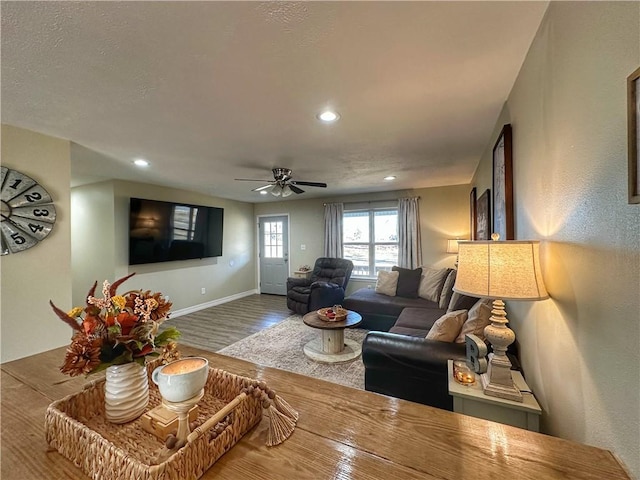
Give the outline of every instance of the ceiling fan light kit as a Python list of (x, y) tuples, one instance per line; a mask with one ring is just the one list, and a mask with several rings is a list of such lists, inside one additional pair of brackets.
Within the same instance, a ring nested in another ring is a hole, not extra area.
[(327, 184), (322, 182), (316, 182), (296, 181), (292, 180), (292, 173), (291, 169), (276, 167), (271, 170), (275, 180), (239, 179), (234, 179), (237, 181), (254, 181), (267, 183), (264, 185), (251, 190), (265, 195), (268, 192), (275, 196), (282, 196), (284, 199), (294, 193), (301, 194), (305, 191), (297, 186), (300, 185), (323, 188), (327, 188)]

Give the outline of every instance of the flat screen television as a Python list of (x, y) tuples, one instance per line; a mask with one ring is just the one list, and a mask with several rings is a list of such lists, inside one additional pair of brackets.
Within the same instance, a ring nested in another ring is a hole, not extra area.
[(221, 208), (134, 198), (130, 198), (129, 238), (129, 265), (132, 265), (222, 256), (224, 210)]

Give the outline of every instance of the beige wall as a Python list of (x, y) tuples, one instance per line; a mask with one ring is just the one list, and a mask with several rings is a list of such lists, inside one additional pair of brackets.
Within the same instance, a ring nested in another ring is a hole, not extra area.
[(114, 235), (115, 222), (114, 213), (114, 197), (113, 182), (103, 182), (95, 184), (78, 187), (71, 190), (71, 212), (72, 252), (71, 257), (73, 277), (72, 282), (72, 293), (73, 305), (78, 306), (84, 305), (88, 291), (95, 281), (101, 282), (106, 279), (113, 281), (114, 277), (115, 254)]
[(51, 299), (63, 308), (71, 303), (70, 222), (70, 206), (69, 189), (70, 177), (69, 142), (11, 126), (2, 125), (2, 165), (30, 176), (45, 188), (53, 198), (57, 216), (56, 222), (49, 236), (37, 245), (23, 252), (3, 256), (1, 260), (1, 348), (0, 361), (5, 362), (44, 351), (68, 343), (71, 335), (70, 328), (56, 318), (47, 302)]
[(620, 456), (635, 475), (640, 477), (640, 277), (640, 205), (627, 205), (626, 101), (625, 78), (640, 65), (640, 3), (622, 2), (552, 2), (502, 113), (473, 183), (480, 189), (491, 187), (491, 148), (504, 122), (513, 124), (516, 239), (540, 239), (544, 278), (552, 299), (540, 302), (510, 302), (507, 309), (520, 345), (523, 370), (543, 409), (542, 429), (547, 433), (610, 449)]
[[(344, 202), (347, 209), (350, 204), (359, 204), (392, 200), (402, 197), (420, 196), (420, 207), (423, 259), (424, 265), (454, 266), (455, 256), (446, 254), (446, 240), (450, 238), (469, 238), (469, 185), (454, 186), (387, 192), (316, 199), (274, 202), (255, 205), (255, 216), (279, 214), (288, 214), (290, 221), (290, 272), (305, 264), (313, 266), (315, 259), (323, 255), (324, 208), (323, 204), (329, 202)], [(357, 289), (376, 284), (374, 280), (360, 280), (352, 279), (349, 284), (347, 294)], [(303, 243), (307, 250), (300, 250)]]
[[(182, 190), (124, 181), (112, 181), (73, 188), (74, 209), (74, 230), (81, 231), (84, 227), (83, 222), (103, 222), (111, 227), (104, 229), (99, 242), (74, 235), (73, 239), (74, 273), (74, 302), (82, 301), (87, 290), (96, 279), (101, 284), (104, 279), (114, 280), (136, 271), (135, 276), (126, 282), (123, 288), (141, 288), (162, 292), (170, 297), (174, 312), (184, 309), (196, 309), (227, 297), (253, 292), (255, 288), (253, 209), (253, 204), (222, 199)], [(223, 257), (131, 266), (128, 265), (128, 226), (130, 197), (190, 203), (224, 208)], [(75, 215), (80, 209), (79, 205), (88, 212), (92, 212), (93, 219)], [(205, 288), (205, 295), (201, 294), (201, 288)]]

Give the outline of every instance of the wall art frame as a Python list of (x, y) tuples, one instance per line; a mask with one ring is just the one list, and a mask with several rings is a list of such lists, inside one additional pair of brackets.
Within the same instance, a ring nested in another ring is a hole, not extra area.
[(640, 204), (640, 67), (627, 77), (628, 131), (628, 204)]
[(477, 229), (476, 212), (477, 193), (476, 187), (473, 187), (470, 193), (470, 237), (471, 241), (476, 240), (476, 227)]
[(499, 240), (514, 240), (513, 184), (512, 134), (511, 125), (506, 123), (503, 127), (493, 148), (493, 232), (500, 235)]
[(487, 189), (477, 200), (476, 207), (476, 221), (475, 240), (491, 240), (491, 190)]

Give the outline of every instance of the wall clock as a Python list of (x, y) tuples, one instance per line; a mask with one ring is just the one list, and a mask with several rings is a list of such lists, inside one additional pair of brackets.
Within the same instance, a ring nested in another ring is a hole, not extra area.
[(0, 227), (1, 255), (14, 254), (29, 249), (48, 236), (52, 229), (56, 219), (56, 211), (49, 193), (33, 179), (26, 175), (2, 166), (0, 180), (1, 218)]

